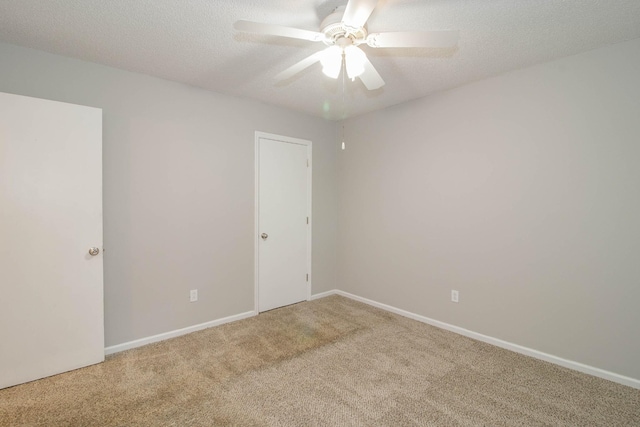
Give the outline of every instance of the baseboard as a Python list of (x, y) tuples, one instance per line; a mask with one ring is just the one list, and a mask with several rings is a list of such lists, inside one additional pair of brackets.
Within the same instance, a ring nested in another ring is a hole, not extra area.
[(311, 295), (311, 296), (310, 300), (314, 300), (337, 294), (340, 291), (335, 290), (332, 290), (328, 291), (316, 294)]
[(250, 311), (248, 312), (242, 313), (184, 328), (144, 338), (116, 345), (105, 348), (105, 355), (111, 354), (135, 348), (187, 334), (201, 330), (240, 320), (257, 315), (255, 311)]
[(312, 300), (332, 295), (340, 295), (384, 310), (459, 334), (474, 339), (525, 355), (597, 377), (635, 388), (640, 390), (640, 380), (625, 376), (546, 353), (475, 332), (391, 306), (339, 290), (333, 290), (311, 296)]

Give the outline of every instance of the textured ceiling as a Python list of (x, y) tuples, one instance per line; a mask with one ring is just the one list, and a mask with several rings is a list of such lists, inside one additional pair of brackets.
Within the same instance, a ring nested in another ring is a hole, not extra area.
[(319, 22), (337, 6), (346, 4), (346, 0), (10, 0), (0, 0), (0, 41), (143, 73), (232, 95), (250, 98), (331, 119), (361, 114), (511, 70), (640, 37), (640, 0), (381, 0), (368, 22), (369, 30), (374, 32), (449, 29), (461, 30), (458, 49), (445, 51), (422, 49), (364, 49), (387, 84), (379, 90), (368, 92), (359, 80), (346, 82), (346, 94), (342, 94), (342, 80), (332, 80), (324, 76), (318, 63), (286, 82), (275, 82), (274, 75), (325, 46), (321, 43), (237, 33), (233, 28), (233, 22), (243, 19), (319, 31)]

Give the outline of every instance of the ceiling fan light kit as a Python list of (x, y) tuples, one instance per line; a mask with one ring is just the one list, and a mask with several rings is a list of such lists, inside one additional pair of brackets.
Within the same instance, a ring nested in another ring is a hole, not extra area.
[(343, 62), (344, 61), (345, 66), (348, 77), (353, 81), (357, 77), (361, 75), (365, 70), (364, 65), (367, 59), (365, 54), (361, 49), (351, 44), (345, 46), (339, 45), (330, 46), (324, 50), (321, 60), (322, 70), (325, 75), (336, 80), (339, 77)]
[(358, 77), (368, 90), (376, 90), (383, 86), (385, 82), (359, 46), (365, 44), (372, 48), (448, 48), (457, 46), (458, 31), (390, 32), (369, 34), (366, 28), (366, 23), (379, 0), (349, 0), (346, 6), (338, 7), (321, 22), (319, 32), (269, 24), (246, 21), (237, 21), (234, 25), (236, 30), (261, 34), (299, 39), (315, 42), (323, 42), (327, 47), (323, 51), (317, 52), (288, 68), (275, 77), (281, 81), (289, 78), (318, 62), (321, 62), (323, 73), (330, 78), (337, 79), (344, 65), (345, 72), (352, 81)]

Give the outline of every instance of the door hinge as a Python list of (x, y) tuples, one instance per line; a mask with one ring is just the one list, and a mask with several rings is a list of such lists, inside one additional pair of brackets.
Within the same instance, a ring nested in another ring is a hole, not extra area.
[(307, 226), (309, 223), (309, 218), (307, 215), (306, 220)]
[(306, 280), (308, 283), (309, 279), (309, 274), (306, 274)]

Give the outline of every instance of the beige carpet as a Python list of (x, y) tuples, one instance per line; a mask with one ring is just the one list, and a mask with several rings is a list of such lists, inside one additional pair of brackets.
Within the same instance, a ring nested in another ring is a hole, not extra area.
[(104, 363), (0, 391), (0, 426), (312, 426), (509, 425), (640, 426), (640, 391), (510, 352), (343, 298), (335, 296), (267, 312), (248, 319), (114, 355)]

